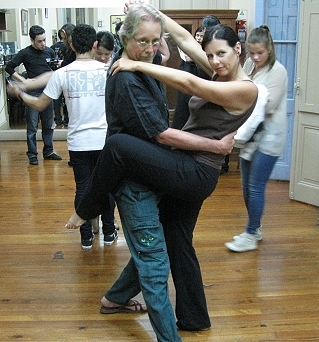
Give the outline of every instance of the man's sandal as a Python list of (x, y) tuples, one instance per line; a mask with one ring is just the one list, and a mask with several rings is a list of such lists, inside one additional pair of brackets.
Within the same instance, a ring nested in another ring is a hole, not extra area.
[(126, 303), (118, 307), (108, 308), (104, 306), (101, 306), (100, 311), (100, 313), (105, 314), (124, 313), (144, 313), (148, 311), (144, 309), (143, 308), (143, 304), (140, 303), (136, 300), (130, 300), (129, 304)]

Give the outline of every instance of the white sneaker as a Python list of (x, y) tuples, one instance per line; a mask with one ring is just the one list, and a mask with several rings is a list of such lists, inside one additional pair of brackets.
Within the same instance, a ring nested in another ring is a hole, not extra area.
[[(261, 241), (263, 239), (262, 228), (262, 224), (260, 227), (256, 229), (255, 236), (257, 241)], [(245, 232), (239, 235), (233, 236), (234, 241), (235, 240), (241, 236), (243, 234), (247, 232)]]
[(257, 241), (261, 241), (263, 237), (262, 230), (262, 224), (260, 227), (256, 229), (255, 236)]
[(255, 234), (250, 234), (245, 232), (241, 234), (240, 234), (237, 238), (230, 242), (225, 242), (225, 246), (229, 249), (236, 252), (243, 252), (257, 249), (257, 240)]

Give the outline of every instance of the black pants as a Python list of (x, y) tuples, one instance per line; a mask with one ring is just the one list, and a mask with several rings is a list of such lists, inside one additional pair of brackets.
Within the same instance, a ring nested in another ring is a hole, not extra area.
[(208, 312), (201, 273), (200, 267), (193, 244), (193, 234), (198, 216), (202, 205), (202, 201), (191, 202), (182, 200), (174, 197), (164, 195), (161, 200), (159, 207), (160, 211), (160, 220), (164, 229), (166, 243), (170, 261), (171, 272), (176, 292), (176, 306), (175, 308), (178, 327), (183, 330), (200, 330), (210, 327), (210, 320)]
[(181, 151), (170, 150), (138, 138), (125, 134), (116, 134), (107, 139), (91, 178), (90, 182), (85, 193), (76, 210), (80, 217), (87, 220), (98, 216), (107, 206), (108, 198), (104, 195), (109, 192), (114, 193), (121, 186), (124, 179), (145, 185), (151, 190), (173, 196), (183, 200), (196, 202), (205, 200), (214, 190), (217, 184), (220, 171), (202, 163), (197, 162), (193, 157)]

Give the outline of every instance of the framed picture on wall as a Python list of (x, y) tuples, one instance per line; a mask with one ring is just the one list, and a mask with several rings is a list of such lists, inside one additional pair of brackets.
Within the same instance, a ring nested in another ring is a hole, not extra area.
[(28, 35), (28, 11), (23, 9), (21, 9), (21, 31), (22, 35)]
[(116, 27), (120, 22), (124, 21), (125, 17), (125, 15), (111, 15), (110, 18), (110, 31), (114, 34), (116, 33), (115, 29)]

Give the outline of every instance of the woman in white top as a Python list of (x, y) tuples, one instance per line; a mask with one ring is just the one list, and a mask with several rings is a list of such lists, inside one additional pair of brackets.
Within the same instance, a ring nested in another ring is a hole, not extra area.
[(249, 77), (257, 84), (263, 84), (268, 89), (269, 95), (265, 110), (265, 119), (261, 126), (259, 131), (254, 136), (254, 141), (246, 143), (240, 152), (240, 166), (244, 199), (248, 214), (248, 221), (245, 232), (237, 236), (233, 236), (233, 241), (225, 243), (226, 247), (233, 251), (242, 252), (257, 249), (257, 242), (262, 240), (262, 230), (261, 219), (263, 212), (265, 201), (265, 193), (266, 185), (269, 179), (274, 166), (278, 158), (282, 154), (285, 145), (287, 128), (286, 117), (287, 112), (286, 107), (288, 80), (287, 72), (284, 66), (277, 61), (272, 37), (268, 27), (265, 24), (252, 30), (247, 40), (247, 46), (250, 57), (246, 61), (244, 65), (244, 70)]

